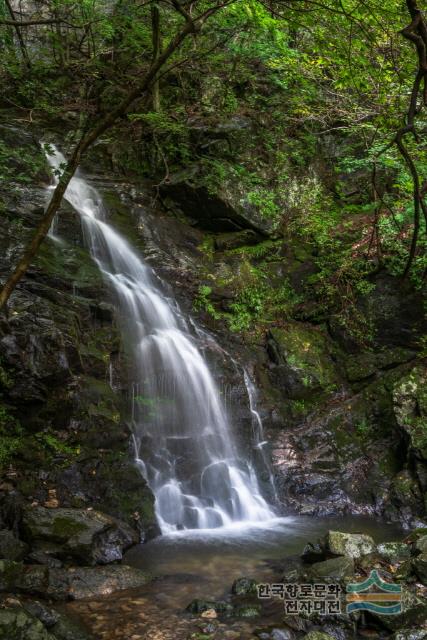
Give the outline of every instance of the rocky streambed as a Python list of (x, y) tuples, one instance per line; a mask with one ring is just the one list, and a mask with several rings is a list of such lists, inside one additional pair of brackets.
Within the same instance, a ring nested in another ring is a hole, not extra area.
[[(5, 558), (0, 561), (0, 637), (9, 640), (257, 640), (344, 640), (370, 638), (401, 640), (421, 640), (427, 637), (427, 530), (418, 529), (406, 535), (383, 523), (357, 518), (342, 520), (299, 518), (279, 518), (263, 527), (210, 531), (178, 532), (135, 547), (137, 537), (128, 525), (95, 511), (31, 507), (24, 513), (18, 537), (10, 531), (1, 531), (0, 552)], [(384, 583), (402, 586), (402, 612), (391, 615), (364, 611), (346, 612), (346, 585), (364, 582), (373, 570)], [(301, 610), (291, 613), (284, 608), (289, 597), (280, 593), (280, 584), (292, 595), (292, 588), (328, 589), (331, 584), (338, 590), (339, 612), (332, 613)], [(265, 595), (268, 585), (275, 585), (276, 593)]]

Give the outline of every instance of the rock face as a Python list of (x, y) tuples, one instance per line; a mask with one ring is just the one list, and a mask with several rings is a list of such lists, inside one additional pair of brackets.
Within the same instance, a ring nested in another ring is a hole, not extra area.
[[(10, 299), (8, 312), (0, 317), (0, 434), (5, 444), (0, 457), (0, 472), (5, 480), (0, 487), (0, 525), (8, 529), (19, 523), (21, 501), (37, 502), (41, 505), (81, 508), (93, 507), (118, 518), (137, 528), (142, 540), (158, 533), (151, 492), (133, 463), (127, 415), (128, 405), (126, 397), (127, 367), (112, 306), (108, 304), (109, 294), (96, 267), (83, 247), (80, 223), (72, 209), (64, 203), (59, 215), (56, 232), (60, 240), (47, 239), (33, 265)], [(30, 186), (19, 184), (0, 187), (0, 196), (4, 209), (0, 218), (0, 279), (5, 277), (20, 254), (26, 241), (40, 218), (46, 199), (46, 186), (49, 180), (45, 170), (36, 176)], [(23, 131), (15, 139), (21, 150), (21, 156), (33, 158), (36, 165), (47, 166), (34, 139)]]
[(196, 165), (171, 176), (168, 182), (161, 185), (161, 192), (164, 199), (174, 205), (179, 207), (187, 217), (200, 227), (211, 231), (228, 232), (242, 231), (247, 229), (252, 230), (264, 236), (273, 234), (274, 228), (273, 222), (261, 214), (259, 207), (250, 202), (237, 180), (225, 180), (208, 186), (204, 185), (201, 179), (201, 169)]
[(71, 560), (80, 564), (105, 564), (122, 559), (124, 551), (139, 541), (138, 533), (123, 522), (94, 510), (70, 509), (49, 509), (42, 507), (30, 507), (24, 510), (22, 526), (24, 536), (35, 550), (50, 551), (50, 555)]

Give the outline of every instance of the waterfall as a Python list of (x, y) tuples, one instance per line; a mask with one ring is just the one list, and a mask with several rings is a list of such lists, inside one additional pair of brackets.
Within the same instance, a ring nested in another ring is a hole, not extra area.
[[(197, 345), (197, 338), (191, 330), (192, 321), (184, 317), (175, 301), (162, 292), (162, 284), (154, 272), (108, 222), (100, 195), (78, 172), (68, 186), (65, 198), (80, 215), (85, 243), (116, 299), (123, 335), (133, 357), (132, 424), (136, 463), (154, 493), (156, 513), (162, 532), (184, 529), (216, 528), (238, 522), (260, 522), (272, 518), (274, 514), (261, 494), (254, 468), (239, 450), (217, 387), (208, 365)], [(64, 156), (51, 144), (47, 149), (47, 159), (57, 175), (65, 161)]]

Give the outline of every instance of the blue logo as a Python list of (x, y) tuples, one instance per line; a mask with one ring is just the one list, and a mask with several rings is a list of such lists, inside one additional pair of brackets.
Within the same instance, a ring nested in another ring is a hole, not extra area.
[[(382, 580), (377, 571), (373, 570), (365, 581), (358, 583), (348, 584), (346, 588), (347, 593), (346, 598), (347, 603), (346, 607), (347, 613), (364, 610), (373, 612), (382, 615), (396, 615), (402, 613), (402, 589), (401, 585), (389, 583)], [(371, 590), (372, 587), (377, 587), (378, 591)]]

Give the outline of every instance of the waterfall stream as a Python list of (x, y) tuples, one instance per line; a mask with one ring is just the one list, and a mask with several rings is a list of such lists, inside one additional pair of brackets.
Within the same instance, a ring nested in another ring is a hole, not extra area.
[[(76, 174), (67, 188), (65, 198), (80, 215), (85, 242), (93, 258), (113, 292), (117, 302), (123, 335), (132, 353), (134, 373), (132, 416), (136, 463), (154, 493), (156, 513), (162, 532), (184, 529), (216, 528), (238, 522), (260, 522), (273, 518), (274, 514), (261, 493), (254, 467), (239, 449), (213, 376), (192, 332), (192, 322), (184, 317), (175, 301), (163, 293), (161, 283), (154, 272), (108, 222), (100, 195), (80, 174)], [(51, 144), (46, 155), (57, 176), (66, 158)], [(256, 413), (251, 404), (252, 416)]]

